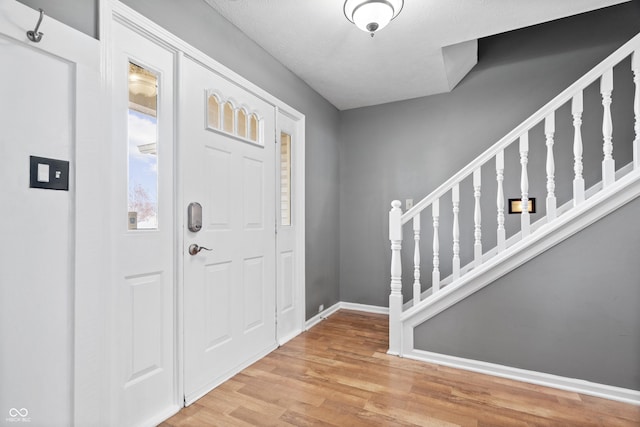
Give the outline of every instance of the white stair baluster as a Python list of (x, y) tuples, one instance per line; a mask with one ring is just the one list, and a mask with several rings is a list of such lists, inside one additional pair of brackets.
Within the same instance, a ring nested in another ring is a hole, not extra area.
[(547, 222), (549, 222), (556, 218), (556, 208), (555, 185), (555, 164), (553, 151), (555, 127), (555, 112), (546, 117), (544, 126), (546, 139), (547, 152), (546, 163), (547, 185), (546, 212), (547, 218)]
[(496, 169), (497, 191), (497, 225), (498, 223), (497, 232), (497, 244), (498, 252), (502, 252), (506, 247), (505, 217), (504, 212), (505, 202), (503, 185), (504, 177), (504, 150), (498, 152), (496, 156)]
[(583, 162), (582, 158), (583, 154), (583, 145), (581, 131), (583, 107), (583, 92), (579, 91), (572, 99), (572, 106), (571, 108), (573, 117), (574, 135), (573, 151), (574, 157), (574, 174), (575, 174), (573, 182), (573, 203), (575, 207), (585, 200), (585, 184), (583, 176)]
[(482, 254), (481, 211), (480, 201), (481, 193), (481, 168), (477, 168), (473, 174), (473, 183), (475, 204), (474, 211), (474, 257), (475, 267), (478, 267), (482, 262)]
[(633, 144), (633, 149), (634, 169), (640, 169), (640, 51), (635, 51), (632, 55), (632, 68), (634, 76), (635, 89), (634, 106), (635, 126), (634, 124), (635, 136)]
[(603, 134), (603, 148), (604, 158), (602, 164), (602, 168), (603, 186), (605, 187), (615, 182), (615, 163), (613, 157), (613, 143), (612, 139), (613, 129), (611, 114), (611, 109), (613, 85), (613, 69), (610, 69), (601, 76), (601, 86), (602, 104), (604, 109), (602, 130)]
[(439, 291), (440, 286), (439, 255), (439, 199), (436, 199), (432, 205), (433, 231), (433, 261), (432, 284), (432, 295)]
[(413, 226), (415, 246), (414, 249), (414, 273), (413, 296), (413, 305), (417, 305), (420, 301), (421, 297), (420, 270), (420, 248), (419, 244), (420, 240), (420, 214), (417, 214), (413, 219)]
[(460, 251), (459, 236), (460, 238), (459, 225), (459, 206), (460, 202), (459, 189), (459, 184), (455, 184), (455, 185), (452, 189), (453, 220), (453, 248), (452, 271), (453, 279), (454, 281), (460, 277), (460, 257), (459, 255)]
[(527, 237), (530, 233), (530, 218), (528, 210), (528, 197), (529, 185), (527, 169), (529, 145), (528, 140), (528, 131), (520, 137), (519, 145), (521, 169), (521, 191), (522, 195), (521, 200), (522, 205), (521, 222), (521, 230), (522, 238)]
[(392, 208), (389, 214), (389, 238), (391, 242), (391, 281), (390, 285), (391, 291), (389, 298), (389, 354), (400, 354), (400, 348), (401, 342), (400, 336), (401, 330), (400, 316), (402, 312), (403, 299), (402, 294), (402, 267), (401, 263), (402, 229), (402, 217), (401, 202), (395, 199), (391, 204)]

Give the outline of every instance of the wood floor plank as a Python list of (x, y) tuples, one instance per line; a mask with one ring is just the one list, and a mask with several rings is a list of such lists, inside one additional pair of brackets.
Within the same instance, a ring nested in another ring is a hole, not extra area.
[(243, 426), (298, 426), (341, 427), (346, 426), (515, 427), (633, 427), (640, 427), (640, 407), (580, 394), (387, 355), (388, 316), (341, 310), (308, 331), (295, 338), (164, 422), (160, 427)]

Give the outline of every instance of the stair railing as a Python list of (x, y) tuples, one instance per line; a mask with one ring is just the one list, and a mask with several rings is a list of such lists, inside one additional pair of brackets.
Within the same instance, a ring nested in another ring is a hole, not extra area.
[(574, 132), (573, 147), (574, 164), (573, 193), (573, 208), (579, 206), (586, 200), (582, 158), (583, 150), (581, 130), (583, 107), (583, 91), (599, 78), (603, 112), (602, 134), (603, 140), (602, 181), (604, 190), (616, 181), (615, 161), (613, 155), (613, 127), (611, 113), (613, 82), (613, 67), (631, 55), (631, 65), (635, 90), (633, 106), (634, 111), (633, 170), (640, 170), (640, 34), (638, 34), (535, 113), (405, 213), (401, 209), (401, 202), (394, 199), (389, 216), (389, 238), (391, 242), (391, 291), (389, 299), (389, 354), (400, 354), (401, 344), (401, 317), (403, 309), (401, 251), (403, 238), (403, 225), (413, 220), (414, 244), (414, 265), (413, 306), (420, 304), (422, 294), (420, 256), (421, 212), (431, 206), (433, 231), (432, 254), (431, 294), (427, 299), (436, 297), (441, 290), (440, 263), (440, 201), (447, 193), (451, 193), (453, 223), (452, 236), (452, 281), (447, 286), (453, 286), (469, 269), (460, 270), (460, 233), (459, 222), (460, 182), (472, 175), (474, 203), (474, 258), (472, 267), (479, 267), (486, 259), (483, 253), (480, 203), (481, 195), (481, 168), (495, 157), (497, 190), (496, 199), (497, 227), (497, 253), (501, 253), (508, 249), (505, 226), (504, 167), (504, 150), (518, 140), (520, 159), (521, 223), (520, 239), (525, 240), (532, 234), (532, 228), (528, 210), (529, 198), (528, 160), (529, 150), (529, 131), (544, 120), (544, 130), (547, 150), (546, 155), (546, 221), (551, 224), (558, 215), (555, 192), (554, 136), (556, 111), (570, 101)]

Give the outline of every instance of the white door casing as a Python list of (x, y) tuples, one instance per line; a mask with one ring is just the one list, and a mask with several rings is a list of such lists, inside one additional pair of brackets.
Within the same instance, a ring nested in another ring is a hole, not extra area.
[[(3, 185), (0, 220), (0, 338), (3, 348), (0, 358), (0, 412), (2, 418), (18, 418), (17, 422), (29, 422), (35, 425), (88, 425), (101, 422), (100, 406), (105, 397), (104, 356), (106, 332), (104, 326), (106, 308), (104, 304), (106, 227), (101, 227), (106, 202), (97, 195), (95, 189), (108, 169), (108, 162), (104, 162), (105, 128), (100, 120), (104, 113), (100, 77), (100, 53), (99, 42), (45, 15), (39, 30), (45, 34), (38, 44), (27, 39), (26, 32), (34, 29), (39, 13), (17, 2), (3, 1), (0, 5), (0, 161), (0, 175)], [(29, 155), (70, 161), (69, 192), (29, 188)]]
[[(112, 424), (126, 426), (158, 422), (179, 409), (175, 391), (176, 341), (174, 215), (174, 52), (118, 22), (114, 22), (112, 27), (113, 45), (112, 100), (113, 104), (112, 169), (111, 180), (113, 193), (111, 210), (113, 263), (112, 281), (113, 329), (111, 353), (112, 363)], [(157, 75), (157, 140), (141, 141), (145, 143), (156, 143), (157, 193), (157, 227), (149, 229), (128, 229), (128, 195), (131, 190), (128, 176), (132, 173), (129, 164), (141, 153), (129, 144), (150, 121), (129, 115), (129, 63), (136, 64)]]
[(276, 175), (277, 199), (277, 236), (276, 240), (277, 272), (277, 333), (279, 346), (302, 332), (304, 324), (304, 291), (298, 283), (303, 282), (297, 259), (300, 255), (297, 240), (298, 230), (301, 225), (298, 198), (300, 191), (299, 175), (301, 169), (297, 166), (300, 159), (299, 151), (304, 148), (300, 146), (301, 122), (295, 119), (278, 109), (276, 119), (276, 146), (277, 170)]
[[(184, 58), (180, 69), (182, 74), (180, 127), (182, 192), (185, 213), (189, 203), (196, 202), (202, 206), (202, 229), (196, 232), (188, 230), (188, 220), (184, 225), (184, 279), (184, 366), (186, 403), (190, 403), (276, 347), (275, 312), (275, 218), (274, 145), (269, 135), (274, 135), (274, 107), (190, 58)], [(241, 107), (260, 118), (259, 144), (237, 136), (237, 114)], [(232, 113), (234, 122), (231, 132), (208, 128), (208, 97), (214, 92), (220, 103), (219, 128)], [(194, 244), (209, 248), (191, 256), (188, 247)]]

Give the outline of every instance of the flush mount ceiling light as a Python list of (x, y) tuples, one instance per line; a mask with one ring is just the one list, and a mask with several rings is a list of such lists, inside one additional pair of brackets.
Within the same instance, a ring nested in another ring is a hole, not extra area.
[(344, 13), (348, 20), (355, 24), (359, 28), (364, 31), (369, 32), (373, 38), (376, 32), (388, 25), (390, 21), (396, 17), (400, 12), (404, 4), (404, 0), (346, 0), (344, 4)]

